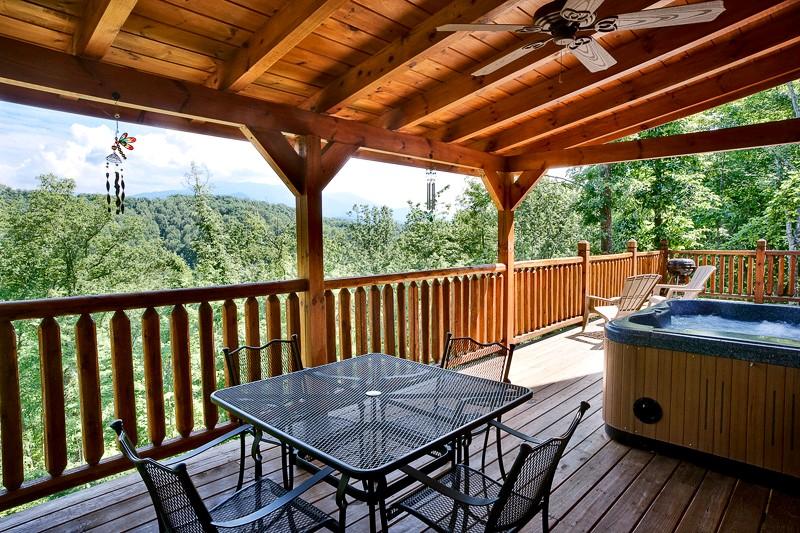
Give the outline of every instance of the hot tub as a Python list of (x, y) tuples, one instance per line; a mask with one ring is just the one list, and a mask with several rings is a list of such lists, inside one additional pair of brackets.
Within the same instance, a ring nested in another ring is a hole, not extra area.
[(604, 416), (607, 430), (613, 438), (656, 446), (660, 444), (688, 449), (789, 476), (800, 477), (800, 307), (704, 300), (673, 300), (611, 322), (606, 327), (604, 390)]

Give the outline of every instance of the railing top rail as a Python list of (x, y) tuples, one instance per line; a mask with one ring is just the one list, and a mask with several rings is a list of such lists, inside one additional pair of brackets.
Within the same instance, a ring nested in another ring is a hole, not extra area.
[(325, 289), (330, 290), (380, 284), (386, 284), (409, 281), (465, 275), (472, 275), (505, 272), (506, 268), (504, 264), (489, 264), (439, 269), (364, 276), (338, 278), (325, 280)]
[(515, 270), (527, 268), (549, 266), (575, 264), (579, 264), (583, 261), (581, 257), (574, 257), (554, 258), (548, 259), (543, 259), (519, 261), (515, 263)]
[(604, 255), (592, 255), (589, 260), (592, 262), (598, 262), (614, 260), (618, 259), (622, 259), (631, 258), (633, 254), (629, 252), (625, 252), (621, 253)]
[(248, 283), (232, 285), (171, 289), (131, 293), (89, 295), (31, 300), (0, 302), (0, 320), (18, 320), (81, 314), (184, 304), (190, 304), (213, 301), (306, 291), (309, 283), (304, 279)]
[(699, 255), (751, 255), (756, 256), (756, 250), (669, 250), (670, 255), (676, 254)]
[(779, 256), (800, 256), (800, 250), (794, 250), (790, 251), (786, 250), (766, 250), (765, 253), (766, 255)]
[(654, 250), (652, 251), (637, 251), (637, 257), (656, 256), (660, 255), (663, 252), (660, 250)]

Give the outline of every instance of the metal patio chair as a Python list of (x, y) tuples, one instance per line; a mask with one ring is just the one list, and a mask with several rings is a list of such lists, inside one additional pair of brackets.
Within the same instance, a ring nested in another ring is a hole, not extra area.
[[(189, 475), (184, 460), (208, 450), (225, 438), (233, 436), (228, 434), (193, 451), (165, 463), (140, 457), (125, 431), (121, 420), (116, 420), (111, 425), (117, 435), (122, 452), (136, 467), (150, 494), (157, 516), (160, 531), (187, 533), (232, 532), (309, 533), (324, 528), (334, 531), (338, 530), (338, 522), (309, 503), (299, 497), (333, 471), (330, 467), (323, 469), (290, 492), (266, 477), (257, 478), (253, 483), (235, 492), (210, 509), (205, 505)], [(233, 431), (241, 431), (247, 426), (242, 426)]]
[(543, 531), (549, 531), (548, 515), (549, 499), (553, 478), (558, 464), (570, 439), (590, 404), (582, 401), (568, 429), (562, 436), (549, 439), (541, 442), (496, 421), (489, 423), (524, 441), (512, 467), (501, 483), (464, 464), (459, 464), (434, 479), (409, 466), (401, 467), (402, 471), (423, 485), (391, 507), (389, 513), (391, 517), (405, 511), (419, 519), (436, 531), (443, 532), (459, 531), (512, 532), (520, 531), (541, 511)]
[[(659, 274), (642, 274), (626, 278), (620, 297), (607, 298), (591, 295), (586, 296), (582, 327), (582, 331), (585, 331), (591, 311), (601, 315), (605, 323), (616, 318), (621, 318), (639, 310), (652, 293), (654, 287), (661, 277)], [(595, 302), (601, 302), (605, 305), (595, 305)]]
[[(222, 348), (227, 373), (231, 387), (267, 378), (273, 376), (303, 370), (302, 360), (300, 356), (298, 337), (295, 333), (290, 339), (275, 339), (261, 346), (242, 346), (232, 350), (227, 347)], [(293, 482), (293, 459), (292, 450), (278, 440), (261, 434), (260, 442), (280, 446), (281, 450), (282, 469), (284, 486), (291, 489)], [(248, 431), (240, 434), (242, 455), (240, 463), (239, 482), (236, 488), (241, 488), (244, 472), (244, 457), (245, 441)], [(254, 437), (256, 433), (250, 432)]]
[[(482, 343), (470, 337), (455, 337), (448, 331), (445, 341), (445, 350), (439, 365), (443, 368), (502, 382), (509, 383), (508, 376), (515, 346), (511, 344), (508, 348), (499, 343)], [(488, 425), (484, 428), (480, 428), (471, 433), (470, 438), (485, 434), (482, 455), (482, 466), (485, 466), (490, 426)], [(497, 428), (497, 438), (498, 456), (502, 457), (502, 453), (500, 441), (500, 430)], [(464, 458), (468, 463), (468, 450), (464, 450), (466, 454)]]
[[(653, 294), (650, 298), (650, 305), (656, 305), (670, 299), (695, 299), (704, 291), (708, 280), (716, 270), (716, 266), (706, 265), (697, 267), (688, 283), (684, 284), (658, 284), (654, 286)], [(667, 291), (665, 295), (659, 295), (660, 291), (665, 289)]]

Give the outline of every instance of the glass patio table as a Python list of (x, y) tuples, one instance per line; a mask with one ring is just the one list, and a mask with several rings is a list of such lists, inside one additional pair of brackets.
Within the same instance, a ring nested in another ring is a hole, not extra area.
[[(455, 443), (469, 436), (471, 431), (530, 399), (533, 393), (527, 388), (460, 373), (383, 354), (368, 354), (288, 374), (218, 390), (211, 394), (212, 401), (253, 426), (259, 438), (262, 431), (300, 452), (291, 459), (312, 470), (318, 467), (304, 457), (315, 459), (339, 471), (340, 477), (328, 481), (338, 486), (337, 503), (340, 509), (340, 525), (345, 523), (346, 493), (369, 504), (370, 530), (375, 531), (375, 505), (380, 507), (381, 527), (387, 531), (385, 498), (414, 482), (406, 477), (387, 485), (387, 475), (426, 455), (435, 458), (424, 467), (429, 471), (441, 467), (454, 457)], [(351, 479), (362, 480), (364, 491), (350, 484)], [(260, 475), (260, 465), (257, 461), (256, 475)]]

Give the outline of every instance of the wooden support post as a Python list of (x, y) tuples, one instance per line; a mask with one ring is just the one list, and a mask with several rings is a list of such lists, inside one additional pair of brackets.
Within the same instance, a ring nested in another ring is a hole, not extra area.
[(627, 252), (631, 254), (631, 262), (630, 275), (633, 276), (637, 275), (638, 271), (637, 258), (637, 241), (634, 239), (630, 239), (627, 244)]
[(515, 297), (515, 249), (514, 211), (511, 204), (512, 200), (513, 175), (506, 173), (498, 174), (502, 177), (503, 207), (498, 210), (498, 262), (506, 265), (505, 280), (502, 297), (503, 317), (502, 342), (508, 345), (514, 342), (515, 332), (515, 308), (516, 304)]
[(662, 239), (659, 244), (660, 252), (660, 267), (659, 272), (662, 276), (661, 280), (663, 284), (667, 282), (667, 264), (669, 260), (669, 244), (666, 239)]
[(757, 241), (756, 256), (754, 298), (754, 303), (764, 303), (765, 281), (765, 253), (767, 243), (765, 239), (760, 239)]
[(321, 165), (321, 142), (319, 137), (310, 135), (302, 138), (301, 151), (304, 173), (303, 187), (296, 199), (297, 261), (297, 269), (298, 277), (308, 279), (308, 290), (301, 294), (301, 350), (305, 366), (317, 366), (327, 363), (328, 359), (326, 351), (326, 308), (324, 283), (322, 198), (323, 180)]
[(586, 312), (587, 298), (589, 293), (590, 277), (590, 258), (591, 254), (590, 249), (590, 245), (588, 241), (578, 241), (578, 254), (582, 260), (582, 272), (580, 284), (580, 288), (581, 316)]

